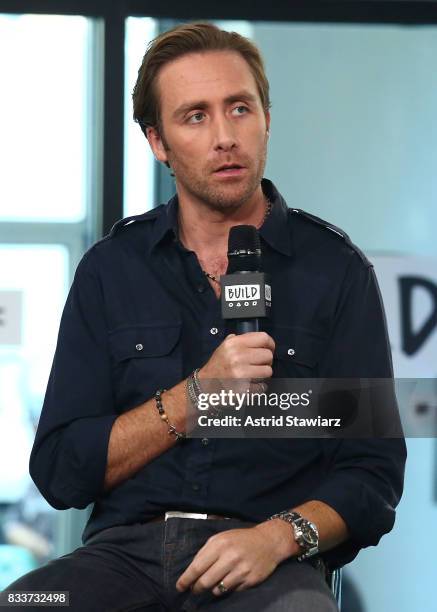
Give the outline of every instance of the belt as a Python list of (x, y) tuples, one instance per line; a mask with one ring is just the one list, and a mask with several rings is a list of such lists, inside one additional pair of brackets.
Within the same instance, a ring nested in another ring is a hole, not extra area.
[(171, 518), (201, 519), (207, 520), (211, 519), (212, 520), (222, 519), (231, 520), (232, 517), (222, 516), (222, 515), (198, 513), (191, 512), (173, 511), (168, 511), (163, 514), (152, 518), (147, 521), (148, 522), (166, 521)]

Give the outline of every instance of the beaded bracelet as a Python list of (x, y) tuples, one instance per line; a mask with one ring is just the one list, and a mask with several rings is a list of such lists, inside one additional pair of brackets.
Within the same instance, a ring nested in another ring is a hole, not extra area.
[(156, 402), (156, 406), (160, 415), (160, 418), (165, 421), (168, 427), (168, 434), (170, 435), (172, 434), (176, 436), (177, 440), (185, 438), (186, 434), (182, 432), (178, 432), (174, 426), (170, 424), (168, 417), (163, 407), (162, 402), (162, 395), (167, 389), (160, 389), (156, 391), (154, 397)]

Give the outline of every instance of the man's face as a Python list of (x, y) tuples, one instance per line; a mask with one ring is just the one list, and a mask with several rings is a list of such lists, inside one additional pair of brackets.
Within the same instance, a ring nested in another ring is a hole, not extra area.
[[(186, 55), (165, 65), (159, 73), (157, 86), (160, 102), (162, 131), (160, 136), (152, 127), (148, 131), (149, 142), (158, 161), (168, 161), (175, 175), (178, 194), (193, 198), (214, 210), (236, 209), (252, 197), (260, 184), (266, 161), (269, 115), (264, 113), (254, 78), (247, 63), (239, 53), (231, 51), (216, 51)], [(234, 169), (222, 169), (226, 165), (233, 165)]]

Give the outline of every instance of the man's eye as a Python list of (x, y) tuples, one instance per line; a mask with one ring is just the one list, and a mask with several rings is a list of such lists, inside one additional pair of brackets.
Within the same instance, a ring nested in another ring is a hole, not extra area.
[(233, 113), (235, 111), (237, 112), (235, 114), (239, 115), (244, 114), (249, 110), (246, 106), (242, 105), (239, 105), (233, 109)]
[(190, 116), (188, 120), (189, 123), (200, 123), (203, 118), (205, 113), (199, 112)]

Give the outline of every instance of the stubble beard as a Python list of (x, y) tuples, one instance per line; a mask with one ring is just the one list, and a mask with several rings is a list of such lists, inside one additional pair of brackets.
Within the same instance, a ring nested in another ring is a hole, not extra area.
[(267, 142), (265, 142), (259, 157), (255, 161), (255, 171), (251, 171), (250, 166), (248, 166), (248, 175), (243, 179), (222, 187), (216, 183), (215, 184), (211, 174), (201, 175), (172, 154), (171, 165), (176, 179), (176, 183), (182, 185), (185, 191), (195, 198), (212, 211), (224, 212), (228, 211), (231, 212), (237, 210), (252, 197), (259, 186), (263, 177), (266, 163), (267, 151)]

